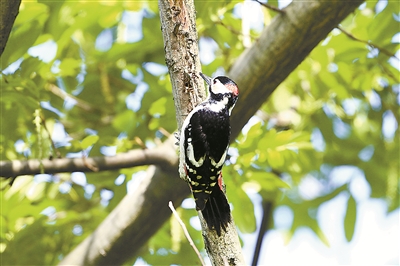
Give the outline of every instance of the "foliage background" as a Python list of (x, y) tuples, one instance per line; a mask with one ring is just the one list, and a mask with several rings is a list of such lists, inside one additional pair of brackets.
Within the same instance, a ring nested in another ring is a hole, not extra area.
[[(399, 4), (395, 1), (371, 1), (364, 4), (340, 25), (359, 40), (370, 41), (371, 45), (350, 38), (339, 29), (335, 29), (279, 87), (246, 126), (231, 148), (224, 176), (236, 224), (243, 235), (257, 231), (254, 196), (259, 195), (263, 202), (272, 202), (274, 210), (284, 207), (292, 214), (284, 231), (288, 242), (299, 228), (310, 228), (326, 246), (331, 240), (321, 228), (317, 217), (327, 203), (337, 197), (346, 197), (343, 230), (347, 241), (352, 241), (358, 219), (357, 210), (364, 199), (357, 196), (361, 188), (371, 198), (384, 202), (388, 214), (399, 209), (399, 144), (398, 129), (400, 96), (399, 75), (399, 60), (392, 56), (399, 48)], [(156, 1), (102, 1), (98, 3), (59, 1), (23, 1), (11, 35), (1, 59), (1, 117), (0, 152), (1, 160), (112, 155), (145, 146), (151, 148), (166, 139), (166, 132), (173, 132), (176, 126), (171, 89), (164, 61), (164, 52)], [(8, 179), (1, 179), (1, 255), (3, 264), (56, 264), (93, 231), (127, 193), (132, 193), (143, 175), (144, 167), (93, 173), (68, 173), (17, 177), (10, 188)], [(224, 74), (249, 43), (254, 42), (275, 14), (256, 3), (221, 1), (196, 5), (203, 73)], [(143, 248), (140, 258), (150, 264), (192, 264), (198, 261), (172, 218)], [(191, 200), (187, 200), (179, 210), (193, 237), (198, 246), (202, 246), (201, 236)], [(246, 16), (245, 8), (250, 8), (256, 16)], [(346, 170), (356, 173), (344, 179)], [(271, 219), (268, 227), (273, 229), (275, 220)], [(268, 1), (273, 5), (283, 5), (275, 1)], [(136, 257), (126, 264), (136, 262)]]

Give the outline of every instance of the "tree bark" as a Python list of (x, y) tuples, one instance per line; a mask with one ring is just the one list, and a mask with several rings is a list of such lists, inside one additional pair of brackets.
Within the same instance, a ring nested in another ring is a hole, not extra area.
[(92, 172), (94, 168), (98, 171), (114, 170), (117, 169), (154, 164), (163, 167), (171, 168), (176, 162), (174, 153), (171, 157), (171, 147), (167, 145), (160, 145), (159, 147), (148, 149), (136, 149), (128, 152), (106, 157), (102, 156), (85, 158), (64, 158), (46, 159), (40, 160), (36, 159), (26, 160), (0, 161), (0, 177), (5, 177), (5, 178), (23, 175), (30, 175), (41, 174), (43, 169), (45, 173), (50, 174), (66, 172)]
[[(306, 2), (295, 1), (286, 8), (286, 13), (277, 15), (270, 24), (263, 32), (259, 40), (250, 48), (246, 50), (233, 66), (229, 74), (237, 83), (241, 91), (240, 99), (233, 112), (232, 121), (232, 140), (236, 137), (245, 123), (260, 107), (274, 90), (300, 63), (317, 44), (326, 37), (329, 32), (342, 20), (359, 6), (364, 1), (335, 1), (311, 0)], [(80, 251), (82, 244), (73, 251), (74, 254), (93, 254), (92, 261), (102, 265), (109, 257), (120, 258), (114, 264), (128, 259), (137, 254), (140, 246), (170, 217), (170, 213), (156, 209), (147, 213), (147, 218), (137, 214), (142, 210), (132, 205), (132, 201), (124, 199), (117, 207), (102, 224), (104, 230), (114, 227), (113, 219), (109, 217), (129, 217), (128, 227), (120, 227), (113, 231), (113, 235), (107, 233), (108, 246), (98, 238), (90, 236), (91, 241), (87, 241), (84, 252)], [(148, 182), (148, 188), (166, 185), (161, 193), (174, 201), (178, 201), (189, 194), (186, 184), (175, 178), (170, 178), (168, 184), (163, 184), (162, 172), (156, 170)], [(166, 201), (159, 196), (155, 201), (150, 192), (143, 190), (137, 197), (143, 197), (141, 202), (152, 202), (151, 206), (164, 206), (168, 210)], [(70, 255), (65, 258), (61, 264), (80, 265), (81, 258)], [(108, 248), (118, 242), (128, 241), (124, 244), (131, 247), (129, 252), (125, 249)], [(139, 228), (142, 234), (147, 236), (137, 241), (132, 228)], [(158, 220), (157, 227), (142, 227), (144, 223), (148, 223), (153, 220)], [(174, 159), (177, 166), (177, 158), (175, 154)], [(108, 250), (108, 252), (99, 252), (99, 250)], [(96, 233), (101, 231), (99, 226)], [(178, 190), (183, 192), (177, 193)]]
[[(166, 63), (168, 67), (173, 90), (178, 126), (180, 130), (185, 117), (193, 108), (205, 98), (204, 81), (198, 76), (201, 69), (198, 47), (198, 40), (195, 19), (195, 9), (193, 0), (178, 0), (174, 1), (168, 0), (159, 0), (159, 10), (163, 36), (166, 59)], [(207, 252), (213, 265), (224, 265), (226, 261), (230, 265), (244, 265), (245, 263), (233, 217), (231, 217), (231, 222), (224, 232), (219, 237), (216, 231), (208, 228), (204, 219), (200, 212), (198, 212), (202, 227), (202, 233)]]
[(161, 27), (164, 41), (165, 57), (166, 64), (168, 68), (172, 85), (178, 129), (180, 129), (185, 118), (191, 110), (205, 98), (205, 94), (204, 81), (198, 76), (201, 68), (198, 52), (197, 33), (195, 21), (195, 13), (193, 0), (159, 0), (159, 10), (161, 23)]
[(17, 15), (18, 15), (20, 3), (21, 3), (21, 0), (1, 0), (0, 5), (0, 56), (1, 56), (4, 50), (11, 31), (13, 25)]

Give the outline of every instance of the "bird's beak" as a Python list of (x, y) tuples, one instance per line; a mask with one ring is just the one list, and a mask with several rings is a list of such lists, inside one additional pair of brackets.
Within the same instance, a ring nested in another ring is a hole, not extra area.
[(199, 73), (200, 75), (205, 81), (208, 85), (211, 85), (212, 78), (211, 78), (200, 72)]

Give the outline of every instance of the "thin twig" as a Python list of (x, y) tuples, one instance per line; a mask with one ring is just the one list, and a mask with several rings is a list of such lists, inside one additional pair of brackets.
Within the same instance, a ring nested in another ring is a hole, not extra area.
[(75, 100), (75, 104), (78, 108), (79, 107), (85, 111), (89, 112), (93, 112), (99, 109), (86, 102), (70, 94), (69, 94), (57, 86), (53, 84), (48, 84), (44, 87), (55, 95), (59, 97), (64, 100), (71, 99)]
[(135, 135), (134, 140), (142, 149), (147, 149), (147, 147), (143, 141), (137, 136), (136, 137)]
[(377, 49), (381, 52), (390, 57), (393, 57), (400, 61), (400, 59), (393, 53), (384, 48), (377, 45), (369, 41), (363, 40), (360, 39), (356, 37), (342, 28), (341, 26), (337, 26), (337, 30), (338, 29), (347, 36), (351, 39), (362, 43), (366, 44), (372, 48), (376, 48)]
[(205, 264), (202, 257), (201, 256), (199, 250), (198, 250), (189, 234), (189, 233), (185, 225), (181, 219), (180, 218), (173, 205), (172, 201), (169, 202), (169, 207), (173, 213), (176, 219), (177, 219), (183, 230), (185, 235), (189, 242), (192, 247), (196, 253), (201, 263), (201, 265), (205, 266)]
[(252, 0), (258, 3), (268, 9), (272, 10), (276, 12), (278, 12), (282, 14), (285, 14), (286, 12), (285, 10), (281, 9), (278, 8), (270, 5), (266, 3), (261, 2), (257, 0)]
[(224, 27), (229, 31), (234, 34), (239, 36), (248, 37), (255, 39), (258, 37), (251, 34), (246, 35), (239, 31), (229, 25), (227, 25), (223, 22), (220, 20), (216, 20), (218, 21), (214, 21), (215, 23), (220, 25)]
[(161, 131), (159, 132), (162, 133), (164, 136), (169, 137), (171, 136), (171, 132), (170, 134), (165, 128), (161, 127), (157, 130)]
[(380, 63), (379, 64), (380, 68), (381, 67), (383, 72), (385, 73), (396, 82), (398, 83), (399, 81), (399, 77), (397, 76), (396, 78), (395, 74), (392, 73), (384, 64)]
[(99, 170), (100, 169), (96, 166), (91, 164), (87, 159), (88, 157), (85, 151), (86, 150), (82, 150), (82, 159), (85, 166), (89, 169), (94, 172), (98, 172)]

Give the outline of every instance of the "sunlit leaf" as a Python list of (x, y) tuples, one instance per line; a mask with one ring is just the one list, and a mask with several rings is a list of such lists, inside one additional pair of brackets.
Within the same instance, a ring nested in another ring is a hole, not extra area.
[(76, 76), (80, 69), (81, 64), (80, 60), (78, 60), (71, 58), (67, 58), (63, 60), (62, 61), (59, 67), (60, 71), (60, 75), (65, 76)]
[(348, 200), (347, 207), (344, 222), (345, 235), (348, 242), (350, 242), (352, 239), (354, 235), (357, 213), (357, 205), (355, 200), (351, 194)]
[(119, 113), (114, 119), (112, 123), (115, 128), (120, 131), (124, 131), (127, 132), (131, 131), (134, 127), (135, 119), (135, 114), (130, 110), (126, 110), (126, 111)]
[[(241, 232), (246, 233), (251, 233), (255, 231), (256, 227), (254, 212), (248, 210), (253, 210), (253, 203), (245, 192), (241, 189), (235, 189), (235, 197), (231, 197), (230, 198), (228, 194), (229, 199), (233, 204), (234, 208), (233, 209), (232, 214), (235, 220), (236, 225), (238, 226)], [(244, 212), (247, 215), (243, 215)]]
[(40, 183), (33, 182), (27, 190), (26, 192), (26, 196), (30, 201), (35, 202), (39, 201), (40, 200), (44, 197), (45, 193), (46, 183), (44, 182), (38, 182)]
[(86, 137), (81, 141), (81, 145), (82, 149), (86, 149), (91, 146), (95, 144), (99, 139), (99, 136), (97, 135), (90, 135)]
[(152, 115), (164, 115), (166, 111), (166, 106), (167, 98), (165, 97), (163, 97), (159, 99), (152, 104), (149, 110), (149, 114)]
[(278, 168), (284, 165), (284, 159), (282, 155), (279, 151), (272, 149), (268, 149), (267, 152), (268, 158), (268, 162), (272, 168)]
[(25, 194), (25, 192), (31, 183), (33, 179), (33, 176), (19, 176), (14, 182), (10, 189), (6, 191), (5, 196), (4, 194), (5, 199), (9, 199), (12, 196), (17, 193), (20, 193), (21, 195)]

